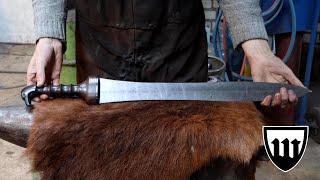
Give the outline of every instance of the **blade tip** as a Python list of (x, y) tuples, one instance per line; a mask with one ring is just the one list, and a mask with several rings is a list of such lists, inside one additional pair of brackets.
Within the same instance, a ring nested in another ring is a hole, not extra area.
[(304, 87), (304, 91), (307, 93), (312, 93), (312, 90), (308, 89), (310, 88)]
[(303, 95), (302, 96), (306, 95), (313, 92), (312, 91), (312, 90), (309, 89), (305, 87), (303, 89), (303, 94), (302, 92)]

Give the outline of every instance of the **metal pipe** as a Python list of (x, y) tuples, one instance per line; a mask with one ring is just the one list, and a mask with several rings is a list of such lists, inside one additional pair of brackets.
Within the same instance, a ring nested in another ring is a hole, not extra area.
[[(313, 62), (314, 52), (315, 45), (316, 43), (318, 22), (320, 15), (320, 2), (318, 1), (316, 1), (315, 12), (314, 10), (312, 29), (311, 36), (308, 49), (307, 62), (306, 66), (306, 70), (304, 80), (304, 85), (307, 87), (309, 87), (310, 83), (312, 66)], [(299, 125), (305, 125), (305, 115), (307, 111), (308, 107), (308, 96), (304, 96), (300, 104), (297, 121), (296, 124)]]
[(3, 107), (5, 108), (0, 108), (0, 138), (9, 142), (17, 145), (22, 147), (26, 147), (30, 129), (33, 121), (32, 114), (27, 112), (24, 107)]

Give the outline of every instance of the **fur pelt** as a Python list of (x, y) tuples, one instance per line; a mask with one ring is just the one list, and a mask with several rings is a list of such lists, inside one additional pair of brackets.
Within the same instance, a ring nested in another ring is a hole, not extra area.
[(27, 154), (33, 162), (32, 166), (34, 171), (39, 171), (44, 179), (188, 179), (193, 173), (207, 165), (217, 158), (229, 159), (237, 164), (248, 163), (258, 148), (262, 144), (261, 129), (263, 123), (262, 116), (252, 103), (197, 102), (193, 101), (154, 101), (123, 103), (118, 103), (90, 106), (80, 100), (71, 100), (57, 99), (36, 104), (35, 117), (28, 142)]

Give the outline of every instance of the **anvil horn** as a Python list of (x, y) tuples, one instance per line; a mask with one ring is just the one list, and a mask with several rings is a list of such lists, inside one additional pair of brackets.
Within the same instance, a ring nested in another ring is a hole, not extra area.
[(31, 128), (32, 122), (32, 114), (27, 112), (24, 107), (3, 107), (5, 108), (0, 108), (0, 138), (17, 145), (19, 146), (26, 147), (30, 128)]

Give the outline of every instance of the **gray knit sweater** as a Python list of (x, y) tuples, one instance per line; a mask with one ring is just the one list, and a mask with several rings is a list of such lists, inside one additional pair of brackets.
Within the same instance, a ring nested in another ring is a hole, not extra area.
[[(267, 35), (261, 15), (261, 10), (259, 6), (259, 0), (218, 0), (219, 4), (223, 11), (227, 19), (231, 33), (233, 37), (234, 45), (236, 47), (243, 42), (252, 39), (268, 39)], [(65, 42), (65, 25), (67, 13), (67, 0), (33, 0), (35, 30), (37, 39), (45, 37), (49, 37), (59, 39)]]

